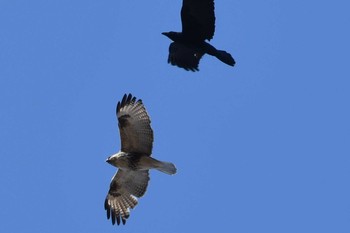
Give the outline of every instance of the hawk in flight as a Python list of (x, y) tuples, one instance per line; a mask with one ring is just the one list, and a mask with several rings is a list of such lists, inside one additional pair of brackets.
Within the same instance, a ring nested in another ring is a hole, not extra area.
[(205, 41), (206, 40), (210, 40), (214, 37), (215, 25), (214, 0), (183, 0), (181, 12), (182, 32), (163, 32), (162, 34), (166, 36), (173, 41), (169, 47), (168, 63), (186, 69), (184, 70), (198, 71), (199, 62), (204, 54), (208, 54), (214, 56), (228, 65), (233, 66), (235, 65), (235, 61), (231, 55), (225, 51), (216, 49), (216, 48)]
[(109, 157), (106, 162), (118, 168), (117, 172), (111, 180), (110, 188), (104, 203), (105, 210), (107, 211), (107, 218), (112, 220), (112, 225), (121, 223), (125, 224), (130, 214), (130, 209), (132, 209), (138, 204), (138, 198), (142, 197), (145, 193), (148, 185), (149, 177), (149, 169), (156, 169), (167, 174), (171, 175), (176, 173), (176, 168), (173, 163), (159, 161), (151, 157), (153, 141), (153, 131), (150, 125), (151, 122), (141, 99), (137, 100), (131, 94), (127, 95), (125, 94), (121, 102), (118, 102), (116, 110), (121, 141), (121, 151)]

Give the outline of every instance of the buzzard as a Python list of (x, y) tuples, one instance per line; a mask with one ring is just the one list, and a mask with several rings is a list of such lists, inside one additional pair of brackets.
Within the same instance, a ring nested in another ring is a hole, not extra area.
[(131, 94), (127, 95), (125, 94), (121, 102), (118, 102), (116, 110), (121, 141), (121, 151), (109, 157), (106, 162), (118, 168), (117, 172), (111, 180), (110, 188), (105, 200), (104, 207), (107, 212), (107, 218), (112, 220), (112, 225), (121, 223), (125, 224), (130, 214), (130, 209), (133, 209), (138, 203), (138, 198), (142, 197), (145, 193), (148, 185), (149, 177), (149, 169), (156, 169), (167, 174), (171, 175), (176, 173), (176, 168), (173, 163), (159, 161), (151, 157), (153, 141), (153, 131), (150, 125), (151, 122), (141, 99), (137, 100)]
[(216, 49), (216, 48), (205, 41), (206, 40), (210, 40), (214, 37), (215, 25), (214, 0), (183, 0), (183, 3), (181, 11), (182, 32), (163, 32), (162, 34), (166, 36), (173, 41), (169, 47), (168, 63), (183, 68), (188, 71), (198, 71), (199, 62), (204, 54), (208, 54), (214, 56), (223, 62), (231, 66), (235, 66), (235, 61), (231, 55), (225, 51)]

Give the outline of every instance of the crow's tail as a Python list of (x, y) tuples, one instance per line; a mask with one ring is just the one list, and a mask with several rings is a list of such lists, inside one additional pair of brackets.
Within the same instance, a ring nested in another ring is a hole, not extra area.
[(230, 54), (225, 51), (221, 50), (217, 50), (216, 54), (215, 55), (218, 59), (228, 65), (233, 66), (235, 65), (235, 61), (231, 55), (232, 54)]

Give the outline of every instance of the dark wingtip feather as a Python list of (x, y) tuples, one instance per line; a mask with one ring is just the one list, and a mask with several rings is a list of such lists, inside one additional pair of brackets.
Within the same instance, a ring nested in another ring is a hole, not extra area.
[(117, 115), (120, 111), (120, 109), (129, 104), (133, 104), (138, 103), (143, 104), (142, 100), (140, 99), (136, 100), (138, 99), (135, 97), (130, 93), (128, 94), (124, 94), (124, 95), (121, 101), (118, 101), (116, 109), (116, 113)]
[(107, 213), (107, 219), (110, 219), (110, 208), (109, 207), (107, 197), (105, 200), (104, 207)]
[(124, 94), (124, 95), (121, 101), (118, 101), (116, 109), (116, 114), (118, 114), (121, 108), (128, 104), (132, 99), (136, 99), (136, 97), (133, 98), (132, 94), (130, 93), (128, 94)]
[(120, 110), (120, 101), (118, 101), (116, 111), (116, 113), (117, 115)]
[(104, 203), (104, 207), (106, 211), (108, 208), (108, 199), (106, 198)]
[(121, 101), (118, 101), (116, 109), (116, 114), (118, 114), (118, 111), (119, 113), (121, 106), (122, 108), (124, 104), (126, 99), (127, 99), (127, 94), (124, 94), (124, 95)]
[[(125, 93), (122, 99), (121, 106), (122, 107), (124, 105), (128, 97), (127, 93), (126, 95)], [(129, 95), (130, 95), (130, 94), (129, 93)]]
[[(115, 225), (115, 217), (116, 217), (114, 212), (112, 212), (112, 225)], [(119, 224), (118, 223), (118, 225), (119, 225)]]
[(129, 102), (132, 96), (130, 93), (128, 94), (124, 94), (124, 95), (121, 102), (121, 107), (120, 105), (121, 108), (125, 106), (127, 102), (128, 103)]
[(190, 71), (194, 72), (199, 71), (199, 69), (195, 67), (191, 67), (187, 68), (188, 67), (184, 68), (186, 71)]
[(127, 97), (126, 102), (125, 101), (124, 105), (128, 104), (133, 97), (131, 93), (129, 93)]
[(130, 102), (132, 104), (134, 104), (136, 101), (136, 97), (133, 97)]

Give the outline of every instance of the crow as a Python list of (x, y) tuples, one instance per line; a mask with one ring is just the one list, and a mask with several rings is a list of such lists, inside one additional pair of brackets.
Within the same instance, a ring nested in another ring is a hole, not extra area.
[(214, 0), (183, 0), (183, 3), (181, 11), (182, 32), (163, 32), (162, 34), (166, 36), (173, 41), (169, 47), (168, 63), (175, 65), (188, 71), (199, 71), (198, 66), (200, 59), (205, 53), (216, 57), (223, 62), (231, 66), (235, 66), (235, 61), (231, 55), (225, 51), (216, 49), (216, 48), (205, 41), (206, 40), (210, 41), (213, 37), (215, 28)]

